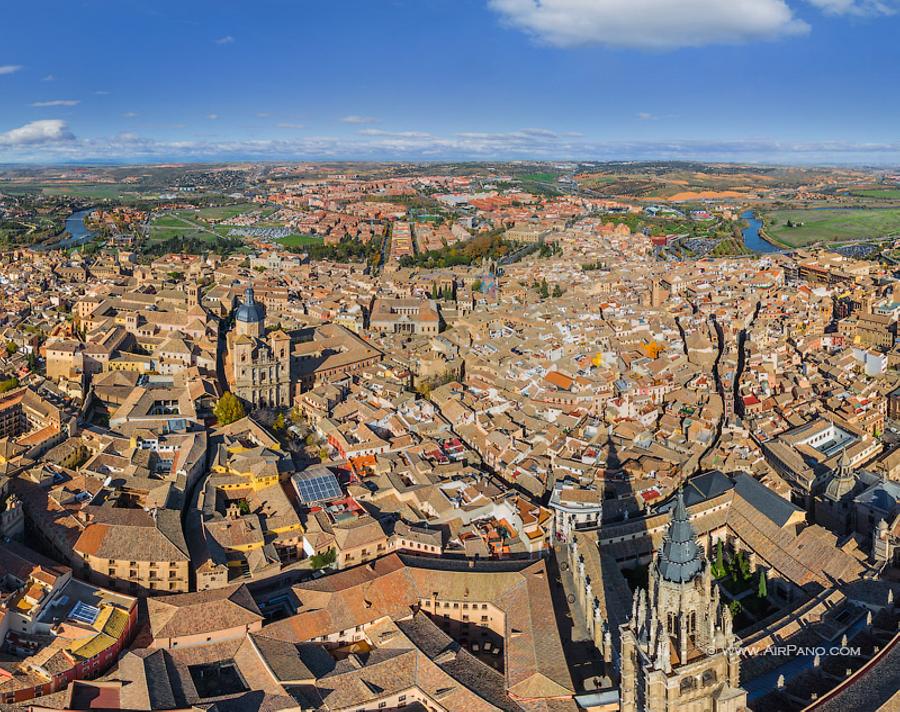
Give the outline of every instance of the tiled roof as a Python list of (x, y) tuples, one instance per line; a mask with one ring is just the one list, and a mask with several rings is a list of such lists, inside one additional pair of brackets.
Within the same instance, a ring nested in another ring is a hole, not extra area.
[(245, 586), (241, 584), (220, 589), (175, 595), (159, 598), (151, 598), (147, 601), (149, 621), (154, 638), (173, 638), (241, 627), (261, 622), (263, 617), (254, 600)]

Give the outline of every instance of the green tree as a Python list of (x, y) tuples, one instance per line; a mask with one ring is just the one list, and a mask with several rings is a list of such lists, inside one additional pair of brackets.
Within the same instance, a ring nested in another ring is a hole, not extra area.
[(226, 391), (216, 404), (213, 411), (219, 425), (226, 425), (236, 421), (242, 418), (246, 415), (243, 405), (237, 397), (229, 391)]
[(743, 551), (738, 554), (737, 560), (738, 572), (741, 580), (745, 581), (751, 577), (750, 566), (749, 562)]
[(4, 393), (11, 390), (16, 389), (19, 385), (19, 381), (17, 377), (12, 377), (2, 381), (0, 381), (0, 393)]
[(548, 284), (546, 278), (541, 280), (539, 292), (541, 299), (545, 299), (548, 298), (550, 293)]
[(313, 555), (310, 559), (312, 568), (316, 570), (320, 570), (330, 566), (335, 563), (337, 556), (335, 549), (330, 548), (324, 552)]
[(472, 283), (472, 291), (475, 292), (479, 292), (482, 290), (482, 286), (483, 286), (482, 280), (478, 279)]
[(559, 284), (555, 284), (553, 290), (552, 295), (555, 299), (556, 298), (563, 296), (563, 291), (560, 285)]
[(733, 618), (735, 617), (742, 611), (743, 607), (739, 600), (732, 600), (728, 605)]
[(763, 599), (767, 598), (767, 584), (765, 570), (761, 568), (759, 570), (759, 577), (757, 595), (759, 598)]
[(286, 428), (286, 421), (285, 417), (283, 413), (278, 413), (274, 420), (272, 425), (273, 429), (276, 433), (282, 433)]
[(8, 341), (5, 345), (6, 352), (8, 356), (14, 355), (18, 350), (18, 345), (12, 341)]
[(721, 578), (725, 573), (724, 556), (723, 545), (720, 539), (717, 544), (716, 557), (713, 569), (713, 573), (716, 578)]

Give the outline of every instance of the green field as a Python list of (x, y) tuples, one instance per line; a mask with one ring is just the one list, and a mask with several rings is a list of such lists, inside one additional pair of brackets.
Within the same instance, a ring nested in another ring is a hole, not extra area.
[(218, 221), (225, 220), (258, 208), (260, 206), (250, 203), (240, 204), (216, 207), (202, 208), (188, 212), (188, 216), (192, 215), (207, 221)]
[[(159, 215), (153, 219), (149, 226), (149, 234), (148, 238), (150, 242), (161, 242), (178, 236), (193, 237), (205, 240), (212, 240), (215, 236), (210, 233), (208, 228), (199, 226), (185, 219), (180, 212)], [(184, 214), (191, 215), (186, 210)]]
[[(777, 210), (764, 215), (765, 232), (771, 237), (791, 247), (798, 247), (818, 242), (831, 243), (854, 240), (871, 239), (895, 235), (900, 235), (900, 209), (869, 209)], [(799, 226), (787, 227), (788, 220)]]
[(230, 225), (207, 224), (206, 220), (217, 222), (248, 211), (257, 207), (251, 204), (205, 208), (194, 210), (181, 210), (159, 215), (153, 219), (149, 226), (149, 242), (160, 242), (176, 237), (193, 237), (205, 241), (212, 241), (219, 237), (229, 237), (228, 232), (235, 227)]
[(518, 176), (518, 180), (525, 181), (534, 182), (555, 183), (560, 175), (556, 173), (544, 172), (537, 172), (533, 173), (525, 174)]
[(284, 247), (297, 247), (315, 244), (322, 244), (323, 238), (317, 236), (309, 235), (293, 234), (276, 241)]
[(900, 201), (900, 188), (894, 189), (884, 188), (886, 189), (868, 189), (852, 191), (853, 196), (866, 198), (890, 200), (896, 200)]
[(92, 199), (117, 199), (128, 193), (132, 194), (137, 193), (137, 189), (134, 185), (122, 184), (79, 184), (66, 186), (46, 186), (41, 190), (44, 194), (52, 196), (68, 196)]

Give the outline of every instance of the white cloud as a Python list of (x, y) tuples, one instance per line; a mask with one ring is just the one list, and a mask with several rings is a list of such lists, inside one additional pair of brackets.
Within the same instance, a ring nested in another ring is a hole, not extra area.
[(900, 2), (896, 0), (806, 0), (812, 5), (828, 15), (889, 15), (894, 14), (900, 10)]
[(373, 128), (362, 129), (357, 133), (362, 136), (373, 137), (408, 138), (413, 138), (422, 139), (433, 138), (432, 134), (426, 132), (414, 131), (390, 131)]
[(215, 43), (219, 45), (224, 45), (231, 44), (235, 42), (235, 38), (230, 35), (226, 35), (215, 40)]
[(623, 160), (692, 160), (734, 162), (776, 162), (782, 164), (900, 164), (900, 141), (876, 143), (832, 141), (793, 143), (767, 139), (706, 141), (696, 140), (620, 141), (599, 141), (547, 129), (526, 129), (504, 132), (473, 131), (442, 135), (419, 131), (386, 131), (368, 130), (349, 136), (306, 136), (281, 139), (159, 140), (128, 132), (116, 135), (75, 139), (62, 121), (33, 123), (0, 135), (0, 160), (12, 162), (88, 162), (96, 159), (141, 162), (254, 160), (528, 160), (569, 160), (592, 161)]
[(122, 115), (123, 118), (135, 118), (139, 116), (138, 112), (130, 111), (128, 112), (124, 112)]
[(271, 116), (270, 112), (261, 112), (263, 111), (255, 113), (257, 114), (255, 115), (260, 118), (267, 118)]
[(282, 122), (277, 124), (277, 128), (284, 129), (293, 129), (297, 130), (305, 128), (303, 124), (286, 122)]
[(105, 90), (97, 90), (93, 92), (93, 94), (99, 96), (105, 96), (110, 94), (110, 92)]
[(39, 101), (31, 103), (31, 106), (39, 108), (54, 107), (71, 107), (79, 104), (81, 100), (63, 99), (56, 99), (58, 100)]
[(0, 75), (7, 75), (15, 73), (23, 69), (23, 65), (0, 65)]
[(209, 113), (207, 117), (209, 120), (214, 121), (219, 119), (219, 115), (215, 113)]
[(65, 141), (71, 141), (75, 138), (64, 121), (55, 119), (34, 121), (19, 127), (0, 134), (0, 146), (19, 146), (41, 144)]
[[(488, 0), (489, 6), (509, 24), (553, 45), (564, 47), (593, 44), (650, 49), (669, 49), (723, 43), (734, 43), (802, 34), (809, 32), (809, 25), (796, 18), (785, 0)], [(841, 0), (813, 0), (837, 2)]]
[(41, 81), (46, 82), (48, 82), (55, 81), (56, 77), (52, 74), (49, 74), (44, 77), (43, 77)]
[(349, 124), (372, 124), (377, 122), (377, 118), (369, 116), (352, 115), (348, 115), (341, 118), (341, 122)]

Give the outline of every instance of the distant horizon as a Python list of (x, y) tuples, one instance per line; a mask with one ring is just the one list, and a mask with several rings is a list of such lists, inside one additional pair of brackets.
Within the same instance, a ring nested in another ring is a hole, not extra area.
[(338, 164), (388, 166), (412, 165), (416, 166), (534, 164), (550, 165), (567, 164), (610, 166), (625, 164), (653, 164), (657, 163), (738, 166), (775, 168), (834, 169), (853, 169), (889, 172), (900, 171), (900, 160), (894, 163), (878, 163), (826, 161), (743, 160), (661, 157), (596, 159), (590, 158), (448, 158), (416, 159), (404, 158), (359, 158), (345, 157), (309, 158), (303, 157), (265, 158), (236, 156), (232, 157), (187, 158), (181, 157), (156, 157), (144, 160), (137, 158), (92, 158), (51, 161), (0, 161), (0, 169), (79, 168), (106, 167), (216, 166), (234, 164), (282, 165), (287, 164)]

